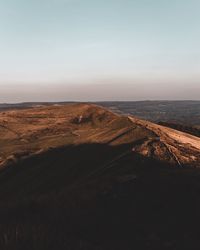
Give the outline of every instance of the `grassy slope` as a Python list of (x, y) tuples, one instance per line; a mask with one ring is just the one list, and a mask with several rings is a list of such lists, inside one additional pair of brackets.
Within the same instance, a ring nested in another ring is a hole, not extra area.
[[(62, 133), (54, 134), (53, 143), (50, 137), (53, 132), (40, 133), (36, 140), (29, 142), (30, 147), (36, 144), (46, 148), (55, 147), (26, 159), (19, 160), (3, 170), (0, 176), (0, 249), (27, 249), (31, 250), (72, 249), (98, 250), (117, 249), (199, 249), (200, 244), (199, 240), (200, 204), (199, 192), (200, 188), (200, 177), (199, 170), (175, 169), (155, 160), (131, 153), (134, 143), (145, 138), (155, 136), (150, 131), (132, 124), (126, 118), (122, 118), (106, 112), (101, 113), (96, 116), (91, 116), (98, 108), (76, 105), (63, 108), (60, 114), (52, 114), (63, 119), (58, 128), (62, 128)], [(77, 124), (76, 119), (83, 112), (88, 119), (82, 124)], [(70, 130), (70, 141), (62, 136), (63, 130), (67, 136), (70, 128), (77, 132), (73, 135)], [(40, 126), (48, 123), (40, 117), (37, 125)], [(55, 130), (56, 124), (52, 120), (47, 124)], [(19, 126), (18, 131), (24, 130), (26, 126)], [(27, 117), (30, 113), (23, 112), (23, 116)], [(24, 121), (24, 117), (20, 119), (20, 121)], [(45, 111), (41, 109), (40, 114)], [(52, 113), (52, 108), (48, 111)]]

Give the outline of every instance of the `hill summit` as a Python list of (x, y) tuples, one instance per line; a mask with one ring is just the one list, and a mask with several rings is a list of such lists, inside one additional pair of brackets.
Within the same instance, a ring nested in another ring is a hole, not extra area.
[(45, 106), (22, 110), (14, 110), (0, 113), (0, 132), (1, 142), (0, 165), (4, 166), (20, 159), (32, 156), (34, 154), (39, 154), (50, 149), (68, 145), (88, 143), (97, 143), (111, 145), (115, 145), (132, 143), (131, 149), (133, 154), (137, 153), (176, 165), (191, 167), (198, 167), (200, 159), (199, 153), (200, 147), (200, 138), (175, 130), (159, 125), (129, 116), (121, 116), (113, 113), (99, 106), (87, 104), (70, 104), (66, 105), (61, 105)]

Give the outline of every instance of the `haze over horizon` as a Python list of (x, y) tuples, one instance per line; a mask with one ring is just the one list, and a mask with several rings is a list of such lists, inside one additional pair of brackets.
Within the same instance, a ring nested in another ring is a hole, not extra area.
[(32, 0), (28, 1), (22, 0), (1, 0), (0, 5), (0, 35), (1, 39), (0, 48), (0, 102), (47, 101), (71, 101), (142, 100), (200, 100), (200, 32), (199, 28), (200, 20), (199, 12), (200, 4), (198, 0), (173, 0), (168, 1), (160, 0), (104, 0), (100, 1), (94, 0)]

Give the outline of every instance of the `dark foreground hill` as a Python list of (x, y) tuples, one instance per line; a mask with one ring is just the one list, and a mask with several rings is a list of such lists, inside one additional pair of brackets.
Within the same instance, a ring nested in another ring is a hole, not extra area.
[(0, 199), (0, 249), (42, 250), (83, 249), (87, 250), (128, 249), (200, 249), (199, 233), (200, 217), (199, 213), (200, 209), (200, 154), (200, 139), (196, 137), (148, 122), (129, 117), (119, 116), (97, 106), (84, 104), (73, 104), (62, 106), (52, 106), (5, 112), (0, 114), (0, 144), (1, 148)]

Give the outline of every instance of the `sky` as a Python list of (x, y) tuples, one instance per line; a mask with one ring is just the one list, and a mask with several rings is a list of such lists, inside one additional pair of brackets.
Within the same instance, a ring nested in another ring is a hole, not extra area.
[(200, 17), (199, 13), (200, 7), (200, 0), (88, 0), (0, 0), (0, 102), (45, 101), (72, 101), (129, 100), (156, 100), (166, 99), (170, 100), (191, 99), (200, 100)]

